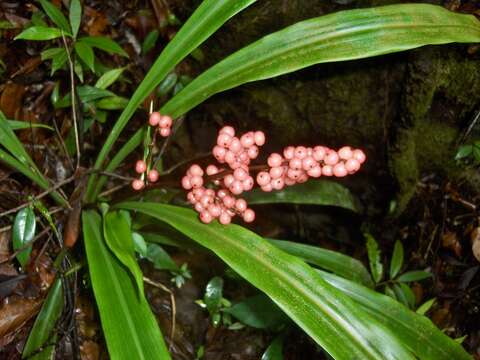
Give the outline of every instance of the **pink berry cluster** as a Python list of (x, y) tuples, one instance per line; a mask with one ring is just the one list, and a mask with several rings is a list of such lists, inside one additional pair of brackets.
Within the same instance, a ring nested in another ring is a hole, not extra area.
[(158, 127), (158, 131), (161, 136), (163, 137), (167, 137), (171, 134), (171, 130), (172, 124), (173, 122), (171, 117), (167, 115), (162, 115), (158, 112), (152, 112), (150, 115), (149, 120), (149, 124), (154, 127)]
[(275, 152), (269, 156), (266, 166), (260, 166), (250, 167), (251, 161), (259, 155), (259, 148), (265, 144), (265, 134), (260, 131), (250, 131), (239, 137), (235, 137), (235, 130), (229, 126), (225, 126), (219, 132), (213, 154), (219, 163), (225, 165), (221, 167), (211, 164), (204, 169), (197, 164), (192, 164), (182, 179), (182, 187), (188, 191), (187, 198), (199, 214), (202, 222), (209, 223), (215, 219), (224, 224), (229, 224), (235, 215), (241, 216), (245, 222), (252, 222), (255, 218), (255, 212), (249, 208), (245, 199), (235, 197), (246, 191), (250, 191), (254, 185), (254, 180), (250, 172), (254, 169), (261, 169), (256, 176), (256, 181), (263, 191), (280, 190), (287, 186), (305, 182), (311, 177), (329, 176), (342, 177), (357, 172), (365, 161), (366, 157), (363, 151), (346, 146), (337, 151), (321, 146), (310, 147), (300, 146), (295, 147), (291, 146), (285, 148), (282, 155)]
[(289, 146), (284, 149), (283, 156), (275, 152), (269, 156), (267, 162), (269, 167), (268, 171), (262, 171), (258, 173), (256, 179), (258, 184), (264, 192), (268, 192), (275, 190), (280, 190), (287, 186), (306, 182), (310, 177), (315, 178), (322, 176), (328, 176), (343, 177), (356, 172), (360, 169), (361, 164), (366, 160), (366, 156), (362, 150), (352, 148), (348, 146), (342, 147), (338, 152), (323, 146), (308, 147), (300, 146), (295, 147)]
[[(208, 165), (205, 171), (197, 164), (193, 164), (188, 170), (182, 181), (182, 185), (186, 190), (190, 190), (187, 195), (187, 199), (194, 207), (197, 212), (199, 212), (201, 221), (205, 223), (209, 223), (217, 218), (220, 223), (225, 225), (230, 223), (232, 218), (236, 215), (240, 215), (245, 222), (252, 222), (255, 218), (255, 214), (253, 210), (248, 208), (245, 199), (239, 198), (235, 198), (234, 194), (226, 188), (221, 188), (216, 191), (212, 189), (205, 188), (203, 176), (206, 174), (209, 176), (217, 175), (220, 171), (215, 165)], [(222, 185), (218, 180), (214, 180), (215, 185)], [(235, 180), (243, 183), (244, 180)], [(243, 168), (239, 167), (235, 171)], [(251, 181), (253, 186), (253, 177)]]
[[(143, 178), (146, 171), (147, 173), (147, 165), (145, 161), (143, 160), (138, 160), (135, 165), (135, 171), (139, 174), (141, 174)], [(159, 173), (157, 170), (153, 169), (149, 171), (148, 170), (147, 177), (148, 181), (152, 183), (154, 183), (158, 181), (159, 177)], [(145, 186), (145, 182), (144, 182), (141, 177), (140, 179), (134, 179), (132, 182), (132, 188), (137, 191), (142, 190)]]

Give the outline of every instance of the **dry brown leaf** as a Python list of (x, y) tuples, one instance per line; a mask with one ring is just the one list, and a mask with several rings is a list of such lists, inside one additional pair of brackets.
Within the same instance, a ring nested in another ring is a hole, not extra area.
[(472, 250), (473, 254), (478, 261), (480, 261), (480, 227), (476, 227), (470, 234), (470, 237), (472, 246)]
[(4, 113), (7, 118), (14, 119), (17, 112), (21, 107), (22, 102), (25, 91), (25, 87), (21, 85), (12, 82), (8, 82), (5, 87), (0, 98), (0, 110)]
[(42, 302), (42, 299), (28, 299), (14, 298), (16, 299), (8, 298), (0, 308), (0, 338), (11, 332), (19, 329), (31, 318), (37, 313)]
[(442, 246), (453, 251), (457, 257), (460, 257), (462, 252), (462, 248), (460, 243), (459, 243), (457, 235), (453, 232), (448, 231), (443, 235), (442, 240)]

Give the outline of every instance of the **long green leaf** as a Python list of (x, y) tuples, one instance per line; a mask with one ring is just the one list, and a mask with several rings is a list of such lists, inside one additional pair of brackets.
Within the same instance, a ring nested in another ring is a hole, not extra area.
[(82, 10), (81, 5), (79, 0), (71, 0), (70, 4), (69, 15), (70, 25), (71, 25), (73, 37), (76, 38), (80, 27), (82, 15)]
[(437, 328), (429, 319), (410, 310), (398, 302), (389, 297), (376, 292), (363, 286), (348, 280), (326, 272), (319, 271), (323, 279), (340, 290), (347, 295), (377, 320), (383, 322), (389, 326), (409, 349), (421, 359), (436, 360), (443, 359), (448, 360), (452, 359), (459, 360), (472, 360), (471, 356), (458, 344)]
[[(13, 248), (14, 250), (18, 250), (24, 247), (33, 240), (35, 234), (36, 226), (36, 221), (34, 212), (31, 207), (27, 207), (22, 209), (17, 213), (13, 226), (13, 232), (12, 236)], [(32, 248), (29, 246), (24, 250), (18, 253), (16, 257), (20, 263), (23, 268), (29, 261), (30, 256)]]
[(351, 210), (356, 211), (354, 198), (348, 189), (336, 182), (325, 180), (311, 180), (307, 182), (286, 188), (280, 191), (264, 192), (257, 188), (251, 192), (245, 194), (245, 199), (251, 204), (287, 203), (319, 205), (327, 205), (341, 207)]
[(129, 273), (108, 249), (103, 239), (100, 215), (93, 210), (83, 211), (82, 218), (83, 231), (90, 276), (110, 357), (116, 360), (129, 360), (133, 359), (152, 360), (169, 360), (170, 356), (167, 350), (156, 320), (144, 298), (139, 298), (134, 283), (130, 280)]
[(43, 41), (50, 40), (58, 38), (62, 36), (62, 31), (56, 28), (39, 26), (33, 26), (26, 29), (14, 38), (16, 40), (22, 40)]
[(292, 255), (300, 258), (309, 263), (332, 272), (338, 275), (365, 285), (369, 287), (373, 287), (373, 283), (369, 273), (363, 264), (359, 261), (351, 257), (338, 252), (318, 247), (287, 241), (271, 239), (267, 239), (271, 244)]
[(118, 205), (118, 207), (142, 212), (165, 222), (214, 252), (239, 274), (265, 293), (290, 317), (320, 345), (336, 359), (413, 359), (412, 355), (406, 351), (394, 336), (383, 324), (369, 316), (340, 292), (322, 280), (316, 271), (299, 259), (283, 252), (252, 232), (237, 225), (223, 226), (215, 222), (208, 225), (202, 224), (193, 210), (167, 205), (152, 203), (126, 202)]
[(128, 54), (115, 41), (109, 38), (102, 36), (89, 36), (80, 38), (78, 42), (88, 46), (97, 48), (111, 54), (118, 54), (125, 57), (128, 57)]
[[(236, 14), (256, 1), (257, 0), (205, 0), (201, 4), (166, 47), (157, 59), (131, 98), (128, 104), (113, 127), (98, 156), (94, 166), (95, 169), (100, 169), (104, 164), (106, 158), (120, 134), (138, 107), (142, 102), (163, 80), (168, 73), (182, 60), (208, 38), (229, 19)], [(94, 201), (94, 187), (98, 188), (95, 192), (98, 194), (101, 188), (96, 185), (96, 176), (92, 175), (89, 179), (86, 197), (87, 201)]]
[(480, 42), (480, 23), (474, 16), (453, 13), (441, 7), (427, 4), (400, 4), (381, 7), (343, 11), (301, 22), (265, 37), (233, 54), (211, 68), (198, 77), (162, 108), (163, 112), (175, 117), (182, 115), (214, 94), (250, 82), (274, 77), (320, 63), (358, 59), (407, 50), (430, 44), (461, 43)]
[(71, 32), (70, 26), (68, 21), (59, 8), (58, 8), (54, 5), (48, 0), (39, 0), (43, 9), (50, 19), (61, 29), (67, 33)]
[(34, 128), (42, 128), (50, 130), (54, 129), (50, 126), (44, 124), (32, 123), (26, 121), (8, 120), (8, 123), (11, 129), (15, 131), (16, 130), (20, 130)]
[[(41, 347), (45, 345), (47, 341), (52, 340), (54, 327), (58, 319), (62, 312), (64, 303), (63, 298), (63, 290), (61, 278), (57, 277), (50, 289), (47, 297), (39, 313), (31, 330), (22, 354), (22, 358), (28, 357)], [(41, 352), (48, 352), (52, 351), (54, 346), (50, 345)], [(35, 360), (36, 356), (33, 357)]]
[(131, 275), (135, 281), (139, 292), (139, 296), (144, 297), (143, 275), (135, 257), (135, 252), (132, 234), (129, 223), (126, 217), (120, 211), (112, 211), (114, 212), (109, 212), (104, 216), (103, 229), (105, 241), (110, 249), (124, 266), (130, 271)]
[(94, 64), (95, 62), (95, 56), (92, 47), (84, 42), (76, 42), (74, 46), (77, 55), (90, 69), (93, 73), (95, 70)]

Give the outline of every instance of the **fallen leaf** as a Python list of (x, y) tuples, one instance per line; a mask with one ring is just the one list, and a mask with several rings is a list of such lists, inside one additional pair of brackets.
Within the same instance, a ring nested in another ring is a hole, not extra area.
[(41, 299), (8, 298), (0, 308), (0, 338), (11, 332), (19, 329), (31, 318), (37, 313), (42, 302)]
[(472, 250), (473, 254), (478, 261), (480, 261), (480, 227), (476, 227), (470, 234), (470, 237), (472, 246)]
[(454, 232), (447, 231), (443, 236), (442, 239), (442, 246), (447, 249), (449, 249), (453, 251), (457, 257), (460, 257), (462, 252), (462, 248), (457, 236)]
[(25, 91), (25, 87), (21, 85), (12, 82), (8, 82), (5, 87), (0, 98), (0, 110), (4, 113), (6, 117), (10, 119), (14, 119), (17, 112), (21, 107), (22, 102)]

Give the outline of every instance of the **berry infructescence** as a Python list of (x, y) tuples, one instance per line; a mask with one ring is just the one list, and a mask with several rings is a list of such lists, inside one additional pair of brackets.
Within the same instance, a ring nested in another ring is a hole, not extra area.
[[(209, 164), (204, 170), (199, 164), (192, 164), (182, 179), (181, 184), (184, 189), (188, 190), (187, 199), (200, 215), (200, 220), (206, 224), (216, 219), (222, 224), (229, 224), (235, 215), (241, 216), (246, 223), (253, 222), (255, 218), (255, 212), (249, 208), (245, 199), (237, 197), (244, 192), (252, 190), (256, 182), (263, 191), (267, 192), (284, 189), (284, 187), (306, 182), (310, 178), (318, 178), (322, 176), (344, 177), (353, 174), (358, 171), (367, 158), (362, 150), (345, 146), (336, 151), (324, 146), (307, 147), (303, 146), (289, 146), (284, 149), (282, 154), (272, 153), (269, 157), (265, 166), (250, 166), (251, 161), (257, 158), (259, 154), (259, 148), (264, 145), (266, 140), (265, 135), (262, 131), (250, 131), (239, 137), (235, 137), (235, 129), (230, 126), (225, 126), (219, 131), (216, 144), (213, 149), (213, 155), (220, 165)], [(142, 177), (132, 181), (133, 190), (142, 190), (145, 186), (145, 173), (148, 182), (154, 183), (158, 180), (160, 175), (158, 171), (149, 167), (145, 160), (138, 160), (135, 166), (135, 171)], [(149, 123), (152, 127), (158, 127), (158, 133), (163, 137), (167, 137), (171, 134), (172, 118), (154, 111), (150, 116)], [(261, 169), (255, 176), (250, 171)]]
[[(260, 147), (265, 144), (265, 134), (260, 131), (251, 131), (244, 134), (239, 138), (235, 136), (235, 130), (229, 126), (225, 126), (219, 132), (216, 145), (213, 149), (213, 154), (219, 163), (226, 165), (220, 168), (212, 164), (208, 165), (204, 171), (198, 164), (193, 164), (182, 179), (182, 187), (188, 191), (187, 198), (199, 214), (202, 222), (209, 223), (215, 219), (224, 224), (229, 224), (235, 215), (241, 216), (245, 222), (252, 222), (256, 218), (253, 210), (249, 208), (245, 199), (235, 197), (246, 191), (250, 191), (254, 186), (254, 180), (251, 172), (250, 162), (258, 156)], [(256, 182), (264, 192), (280, 190), (287, 186), (305, 182), (311, 177), (316, 178), (323, 176), (343, 177), (357, 172), (366, 159), (364, 151), (345, 146), (337, 151), (323, 146), (308, 147), (302, 146), (290, 146), (283, 149), (283, 154), (273, 153), (268, 158), (267, 164), (256, 176)]]

